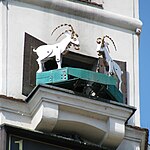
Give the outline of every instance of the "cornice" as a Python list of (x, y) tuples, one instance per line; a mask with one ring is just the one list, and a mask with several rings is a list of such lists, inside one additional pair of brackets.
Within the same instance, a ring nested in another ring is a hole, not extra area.
[[(69, 132), (70, 130), (76, 132), (89, 140), (104, 146), (116, 147), (120, 144), (124, 137), (125, 133), (125, 123), (134, 112), (136, 110), (132, 107), (126, 105), (115, 103), (99, 101), (94, 100), (84, 97), (76, 95), (73, 92), (56, 87), (47, 85), (39, 85), (32, 91), (30, 96), (27, 99), (28, 104), (32, 113), (31, 125), (34, 130), (38, 130), (46, 132), (65, 132), (65, 131)], [(76, 126), (80, 126), (83, 130), (79, 129), (77, 130)], [(117, 142), (111, 142), (113, 138)], [(94, 131), (93, 133), (91, 132), (88, 131)], [(71, 122), (71, 127), (70, 125)], [(63, 125), (63, 130), (62, 128)]]
[(148, 141), (149, 133), (148, 129), (139, 127), (138, 126), (126, 125), (126, 135), (124, 139), (133, 140), (133, 141), (137, 141), (141, 144), (140, 145), (141, 150), (147, 150), (148, 148)]
[(88, 5), (84, 5), (81, 3), (65, 0), (31, 0), (15, 0), (17, 1), (30, 4), (35, 5), (46, 8), (51, 9), (65, 13), (77, 16), (84, 18), (101, 23), (107, 24), (113, 26), (125, 29), (130, 30), (136, 33), (140, 28), (140, 31), (142, 27), (142, 23), (139, 19), (126, 16), (115, 13), (102, 9)]

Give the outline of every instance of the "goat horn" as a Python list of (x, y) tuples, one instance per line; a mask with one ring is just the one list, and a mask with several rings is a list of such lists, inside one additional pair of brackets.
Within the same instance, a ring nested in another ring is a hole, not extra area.
[(72, 29), (73, 32), (74, 30), (71, 24), (67, 25)]
[(53, 34), (56, 30), (62, 26), (61, 24), (60, 26), (58, 26), (52, 31), (51, 35), (53, 35)]
[(57, 37), (56, 41), (62, 36), (65, 32), (63, 32)]
[(111, 40), (113, 44), (116, 51), (117, 51), (117, 50), (116, 46), (112, 38), (107, 35), (105, 35), (104, 38), (107, 38)]
[(102, 39), (101, 38), (97, 38), (96, 42), (99, 44), (100, 44), (100, 42)]
[(52, 31), (51, 35), (53, 35), (53, 34), (57, 29), (61, 27), (66, 26), (70, 27), (73, 32), (74, 30), (71, 24), (62, 24), (58, 26)]
[(66, 30), (60, 34), (57, 38), (56, 41), (66, 32), (68, 32), (66, 31), (72, 32), (72, 30)]

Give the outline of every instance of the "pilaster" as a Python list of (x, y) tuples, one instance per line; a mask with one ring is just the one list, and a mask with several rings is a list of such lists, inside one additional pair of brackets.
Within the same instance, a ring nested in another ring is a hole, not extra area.
[(7, 2), (5, 1), (0, 1), (0, 94), (5, 95), (7, 95), (7, 59), (8, 55), (7, 57), (8, 43), (8, 13)]

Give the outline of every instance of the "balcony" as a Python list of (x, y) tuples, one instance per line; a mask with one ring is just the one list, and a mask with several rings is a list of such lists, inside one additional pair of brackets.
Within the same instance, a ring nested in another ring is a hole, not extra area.
[(26, 100), (29, 106), (31, 113), (31, 129), (36, 130), (42, 131), (48, 133), (54, 133), (66, 135), (76, 134), (80, 136), (82, 139), (98, 144), (103, 147), (108, 147), (115, 148), (119, 146), (123, 139), (125, 135), (125, 125), (129, 118), (131, 117), (135, 110), (135, 108), (109, 100), (105, 101), (103, 100), (99, 101), (77, 95), (73, 91), (52, 86), (46, 85), (38, 85), (30, 94)]

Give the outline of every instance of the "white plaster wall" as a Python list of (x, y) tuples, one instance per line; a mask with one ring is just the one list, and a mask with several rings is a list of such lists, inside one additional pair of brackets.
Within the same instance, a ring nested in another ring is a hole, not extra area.
[(123, 141), (117, 149), (118, 150), (126, 150), (124, 149), (129, 150), (141, 150), (140, 146), (140, 142), (138, 141), (137, 141), (130, 139), (128, 140), (124, 139)]
[(125, 0), (127, 1), (121, 0), (113, 0), (115, 1), (109, 0), (91, 0), (92, 3), (102, 4), (104, 9), (105, 10), (109, 10), (107, 11), (113, 12), (118, 14), (123, 15), (130, 17), (137, 18), (139, 17), (138, 12), (138, 0)]
[[(103, 0), (103, 5), (104, 9), (112, 12), (127, 16), (135, 18), (139, 18), (139, 4), (138, 0), (125, 0), (127, 1), (121, 0)], [(98, 2), (100, 1), (98, 0), (94, 0)]]
[(104, 4), (104, 9), (111, 11), (115, 13), (118, 13), (119, 14), (128, 16), (133, 17), (133, 1), (135, 0), (125, 0), (127, 1), (121, 0), (112, 0), (114, 1), (110, 0), (103, 0), (104, 2), (103, 6)]
[[(139, 109), (138, 72), (138, 40), (136, 35), (131, 31), (116, 27), (104, 24), (90, 20), (75, 16), (72, 16), (68, 14), (58, 12), (53, 10), (45, 9), (41, 7), (31, 5), (12, 1), (8, 7), (8, 31), (4, 30), (4, 31), (8, 32), (8, 52), (3, 52), (3, 55), (8, 57), (7, 61), (3, 62), (3, 67), (4, 65), (6, 70), (3, 69), (3, 72), (7, 72), (7, 74), (3, 79), (8, 82), (2, 84), (2, 87), (6, 85), (7, 89), (6, 96), (12, 96), (18, 98), (25, 98), (22, 94), (23, 65), (24, 45), (24, 33), (26, 32), (38, 38), (47, 43), (55, 43), (55, 39), (60, 32), (58, 31), (52, 38), (50, 35), (52, 30), (58, 25), (63, 23), (67, 23), (72, 24), (75, 30), (79, 35), (81, 50), (78, 52), (88, 55), (92, 56), (97, 57), (96, 46), (96, 41), (97, 37), (101, 37), (106, 34), (110, 36), (114, 41), (117, 47), (117, 51), (114, 50), (112, 44), (110, 44), (111, 55), (113, 59), (127, 62), (128, 84), (127, 82), (128, 94), (128, 104), (135, 106)], [(137, 114), (131, 122), (131, 124), (134, 123), (139, 126), (139, 110)], [(5, 95), (5, 93), (1, 88), (1, 93)], [(117, 1), (114, 3), (122, 3)], [(125, 2), (124, 6), (128, 5)], [(4, 63), (7, 62), (7, 64)]]
[(0, 2), (0, 91), (2, 91), (2, 2)]
[(145, 130), (141, 128), (140, 130), (140, 128), (128, 127), (126, 125), (126, 130), (124, 139), (123, 140), (117, 149), (118, 150), (145, 150), (145, 149), (147, 145), (146, 146), (146, 141), (148, 137), (147, 138), (147, 134)]
[(4, 94), (4, 96), (7, 92), (7, 77), (6, 73), (7, 63), (7, 40), (8, 42), (7, 37), (8, 37), (7, 34), (7, 26), (8, 28), (7, 23), (8, 23), (7, 20), (8, 15), (7, 12), (7, 8), (5, 6), (5, 2), (2, 3), (2, 0), (0, 3), (0, 94)]
[(110, 0), (91, 0), (92, 3), (103, 4), (103, 8), (106, 10), (116, 13), (123, 15), (130, 16), (130, 17), (134, 17), (135, 15), (135, 11), (134, 11), (138, 3), (138, 1), (136, 0), (125, 0), (127, 1), (121, 0), (112, 0), (114, 1)]

